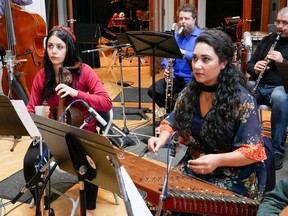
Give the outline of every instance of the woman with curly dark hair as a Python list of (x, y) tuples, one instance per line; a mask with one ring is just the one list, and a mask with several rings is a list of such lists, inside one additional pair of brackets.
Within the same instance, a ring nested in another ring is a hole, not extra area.
[(265, 189), (266, 179), (266, 171), (264, 161), (267, 157), (265, 151), (258, 114), (257, 105), (255, 99), (246, 85), (246, 80), (243, 74), (239, 71), (233, 63), (233, 43), (227, 34), (220, 30), (213, 29), (204, 31), (197, 39), (192, 61), (192, 66), (195, 79), (189, 83), (183, 91), (182, 91), (174, 110), (168, 117), (161, 122), (160, 127), (161, 132), (159, 137), (153, 137), (148, 140), (148, 147), (150, 151), (156, 154), (161, 147), (165, 145), (174, 133), (178, 132), (182, 144), (186, 144), (188, 148), (185, 155), (174, 169), (188, 175), (192, 175), (219, 186), (250, 198), (261, 198)]

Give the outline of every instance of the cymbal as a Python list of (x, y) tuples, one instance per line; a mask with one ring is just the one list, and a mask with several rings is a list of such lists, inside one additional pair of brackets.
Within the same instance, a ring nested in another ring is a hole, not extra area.
[(269, 34), (269, 32), (253, 31), (250, 32), (252, 36), (265, 36)]

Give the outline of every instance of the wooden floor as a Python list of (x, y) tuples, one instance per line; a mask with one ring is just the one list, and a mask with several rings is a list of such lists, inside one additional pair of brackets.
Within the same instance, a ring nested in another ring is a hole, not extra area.
[[(13, 139), (5, 137), (0, 138), (1, 147), (0, 152), (0, 167), (0, 181), (11, 175), (22, 168), (22, 166), (24, 155), (31, 141), (30, 137), (23, 137), (17, 145), (13, 153), (9, 151), (13, 144)], [(101, 56), (101, 68), (95, 68), (95, 71), (102, 81), (106, 89), (109, 93), (112, 99), (118, 95), (121, 90), (120, 86), (116, 84), (121, 80), (119, 62), (118, 64), (118, 59), (114, 68), (107, 66), (113, 55), (106, 53), (107, 57), (105, 58)], [(126, 215), (125, 206), (122, 199), (120, 199), (120, 204), (116, 206), (111, 192), (100, 189), (99, 195), (97, 201), (96, 215), (107, 216), (122, 216)], [(137, 58), (133, 58), (131, 64), (129, 59), (124, 59), (122, 67), (123, 79), (126, 82), (131, 84), (131, 87), (138, 88), (138, 77)], [(18, 216), (31, 216), (35, 215), (35, 208), (30, 208), (28, 204), (17, 203), (15, 204), (7, 204), (2, 209), (2, 215), (10, 211), (12, 212), (7, 215)], [(54, 201), (51, 206), (55, 210), (55, 215), (70, 215), (72, 205), (70, 201), (65, 198), (61, 197)], [(141, 87), (148, 88), (152, 83), (152, 79), (150, 70), (150, 66), (141, 66)], [(68, 195), (76, 199), (78, 195), (78, 186), (76, 185), (67, 192)], [(141, 124), (143, 120), (139, 121), (127, 121), (127, 128), (132, 127), (138, 124)], [(125, 107), (138, 107), (138, 102), (132, 103), (125, 102)], [(148, 108), (152, 109), (152, 104), (141, 103), (141, 108)], [(120, 127), (123, 127), (123, 120), (114, 120), (113, 122)], [(156, 80), (161, 78), (162, 74), (156, 74)], [(121, 103), (114, 103), (113, 106), (121, 107)], [(80, 216), (79, 207), (75, 215)], [(10, 200), (2, 200), (3, 203), (7, 203)], [(149, 59), (141, 59), (144, 61), (149, 61)], [(146, 91), (141, 93), (146, 94)], [(264, 112), (264, 117), (266, 116)], [(152, 117), (150, 113), (150, 117)]]

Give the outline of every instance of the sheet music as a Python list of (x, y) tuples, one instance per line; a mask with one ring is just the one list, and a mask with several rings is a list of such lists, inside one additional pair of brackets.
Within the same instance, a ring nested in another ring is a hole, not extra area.
[(141, 216), (152, 216), (152, 214), (146, 205), (138, 190), (134, 184), (132, 180), (123, 166), (120, 167), (120, 168), (125, 185), (126, 190), (130, 201), (131, 201), (132, 210), (134, 215)]
[(40, 131), (39, 131), (31, 117), (23, 101), (24, 100), (10, 100), (10, 101), (13, 106), (19, 117), (26, 129), (30, 136), (34, 138), (35, 137), (41, 137)]

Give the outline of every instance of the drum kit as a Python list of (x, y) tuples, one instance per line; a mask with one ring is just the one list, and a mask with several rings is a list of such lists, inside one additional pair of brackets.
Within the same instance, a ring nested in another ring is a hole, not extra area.
[(136, 30), (140, 30), (147, 29), (149, 26), (149, 22), (148, 15), (149, 11), (136, 10), (135, 13), (136, 13), (134, 18), (132, 15), (132, 11), (130, 11), (130, 16), (131, 17), (127, 18), (124, 12), (116, 13), (114, 13), (110, 20), (107, 27), (119, 33), (124, 32), (127, 30), (132, 30), (132, 31)]

